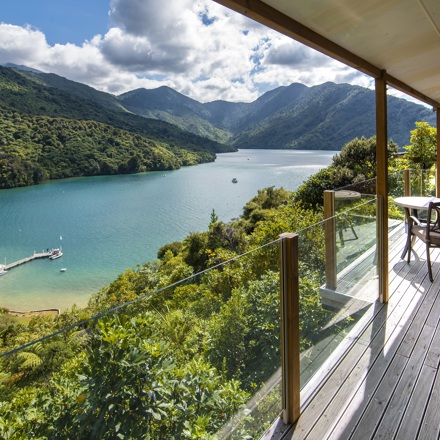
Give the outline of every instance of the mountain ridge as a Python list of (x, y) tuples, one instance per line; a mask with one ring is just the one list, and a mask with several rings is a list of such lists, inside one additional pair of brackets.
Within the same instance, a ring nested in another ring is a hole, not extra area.
[[(328, 82), (310, 87), (300, 83), (295, 83), (270, 90), (252, 102), (231, 102), (220, 100), (202, 103), (166, 86), (150, 89), (140, 88), (118, 95), (101, 92), (83, 84), (71, 81), (57, 75), (32, 71), (21, 71), (26, 77), (92, 102), (116, 113), (141, 117), (151, 122), (162, 121), (189, 133), (229, 146), (229, 150), (250, 148), (339, 150), (354, 137), (369, 137), (375, 134), (375, 91), (358, 86)], [(435, 115), (424, 106), (399, 98), (388, 96), (388, 117), (389, 137), (401, 147), (409, 143), (410, 131), (415, 128), (415, 121), (425, 121), (435, 126)]]
[[(117, 97), (124, 107), (138, 114), (167, 121), (192, 132), (194, 126), (203, 128), (203, 134), (211, 138), (231, 145), (238, 149), (255, 148), (338, 150), (355, 137), (369, 137), (375, 135), (375, 92), (356, 85), (328, 83), (309, 87), (299, 83), (294, 83), (288, 86), (279, 87), (266, 93), (251, 103), (235, 103), (218, 100), (202, 104), (169, 88), (160, 105), (156, 105), (161, 89), (140, 89), (123, 94)], [(388, 115), (389, 137), (401, 147), (409, 143), (410, 131), (415, 128), (415, 121), (424, 121), (435, 126), (435, 117), (426, 107), (400, 98), (388, 96)], [(173, 90), (171, 103), (169, 90)]]

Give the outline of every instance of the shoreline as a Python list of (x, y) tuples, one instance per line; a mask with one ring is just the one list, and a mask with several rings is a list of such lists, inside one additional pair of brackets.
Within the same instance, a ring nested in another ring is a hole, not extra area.
[(9, 315), (16, 317), (26, 317), (47, 316), (57, 316), (61, 314), (60, 309), (54, 308), (50, 308), (48, 309), (42, 309), (27, 311), (18, 311), (14, 310), (6, 309), (6, 313)]

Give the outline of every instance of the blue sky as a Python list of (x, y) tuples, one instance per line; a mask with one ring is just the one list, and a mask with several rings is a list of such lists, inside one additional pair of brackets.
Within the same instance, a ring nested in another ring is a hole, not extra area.
[(231, 101), (252, 101), (268, 90), (298, 82), (311, 86), (328, 81), (356, 84), (368, 87), (372, 83), (366, 76), (219, 5), (210, 0), (5, 0), (0, 10), (0, 64), (14, 63), (57, 74), (107, 92), (118, 94), (141, 87), (153, 88), (165, 85), (202, 102), (220, 99)]
[(52, 45), (57, 43), (61, 44), (72, 43), (80, 45), (86, 40), (90, 40), (97, 34), (105, 34), (109, 27), (109, 0), (73, 0), (69, 1), (57, 0), (12, 0), (2, 2), (0, 13), (0, 21), (23, 26), (29, 24), (41, 30), (45, 35), (48, 43)]

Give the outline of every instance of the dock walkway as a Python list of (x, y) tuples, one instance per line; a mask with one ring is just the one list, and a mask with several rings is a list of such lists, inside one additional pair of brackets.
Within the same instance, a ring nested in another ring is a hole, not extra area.
[(9, 264), (3, 265), (1, 265), (4, 271), (5, 269), (6, 271), (10, 269), (26, 263), (40, 258), (47, 258), (51, 256), (53, 252), (52, 250), (51, 250), (47, 252), (35, 253), (31, 256), (14, 262)]

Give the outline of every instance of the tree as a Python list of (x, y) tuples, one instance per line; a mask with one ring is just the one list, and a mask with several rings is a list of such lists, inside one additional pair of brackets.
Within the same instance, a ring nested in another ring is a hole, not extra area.
[(436, 135), (437, 131), (436, 128), (432, 127), (426, 122), (416, 122), (416, 128), (412, 130), (410, 140), (411, 144), (403, 147), (406, 151), (406, 158), (410, 164), (420, 168), (421, 169), (430, 169), (434, 164), (436, 160)]
[[(347, 143), (342, 149), (340, 153), (334, 156), (332, 164), (327, 168), (312, 176), (302, 185), (297, 189), (294, 199), (295, 202), (301, 201), (308, 208), (320, 208), (323, 203), (323, 194), (324, 190), (333, 190), (350, 185), (359, 192), (370, 193), (375, 192), (375, 188), (371, 189), (372, 179), (376, 178), (376, 137), (374, 135), (368, 139), (364, 137), (355, 139)], [(387, 147), (388, 158), (392, 159), (396, 154), (398, 147), (393, 141), (389, 141)]]

